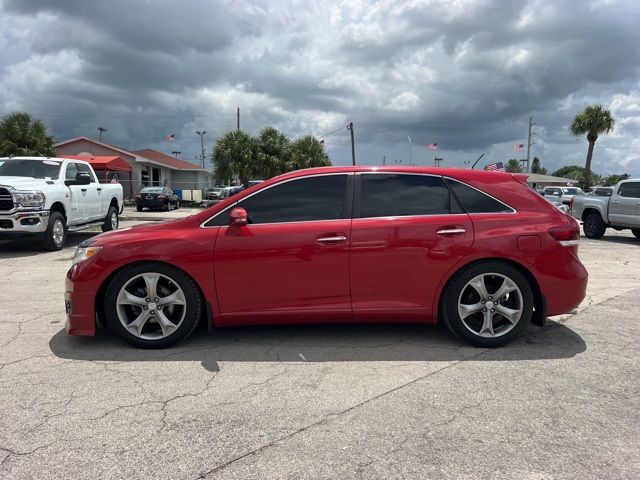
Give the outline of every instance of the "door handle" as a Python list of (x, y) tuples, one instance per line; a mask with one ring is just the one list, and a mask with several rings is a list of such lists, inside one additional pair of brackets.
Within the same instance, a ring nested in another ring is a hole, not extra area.
[(615, 204), (619, 204), (619, 201), (616, 200), (612, 200), (611, 203)]
[(87, 191), (87, 190), (88, 189), (84, 188), (80, 190), (84, 193), (88, 192)]
[(466, 233), (466, 230), (463, 228), (444, 228), (446, 229), (441, 229), (436, 232), (439, 235), (446, 236), (453, 235), (457, 235)]
[(102, 188), (97, 188), (97, 191), (100, 192), (102, 191)]
[(333, 243), (337, 242), (346, 241), (347, 237), (344, 235), (340, 234), (336, 234), (336, 235), (317, 238), (317, 242), (324, 243)]

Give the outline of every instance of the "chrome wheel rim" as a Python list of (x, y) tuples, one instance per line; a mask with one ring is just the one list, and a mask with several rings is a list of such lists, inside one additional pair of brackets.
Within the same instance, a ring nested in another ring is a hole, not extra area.
[(173, 334), (181, 326), (186, 314), (186, 298), (183, 291), (176, 282), (166, 275), (153, 272), (149, 272), (131, 277), (119, 291), (116, 303), (117, 315), (123, 327), (130, 333), (139, 338), (147, 340), (157, 340), (165, 338)]
[(114, 231), (115, 230), (118, 228), (118, 217), (116, 212), (114, 211), (111, 216), (111, 227)]
[(475, 277), (469, 281), (461, 291), (458, 301), (458, 314), (465, 327), (475, 335), (486, 338), (494, 338), (502, 336), (513, 330), (518, 323), (523, 313), (523, 299), (521, 291), (515, 282), (507, 276), (497, 273), (485, 273)]
[(54, 242), (57, 246), (61, 246), (63, 242), (64, 236), (64, 223), (58, 219), (54, 221), (52, 232), (52, 237)]

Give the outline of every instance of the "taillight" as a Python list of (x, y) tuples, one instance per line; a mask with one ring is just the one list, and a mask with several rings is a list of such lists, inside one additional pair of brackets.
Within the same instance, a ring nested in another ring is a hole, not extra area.
[(578, 223), (573, 219), (567, 223), (559, 226), (549, 228), (548, 230), (549, 234), (563, 246), (578, 246), (580, 235), (580, 231)]

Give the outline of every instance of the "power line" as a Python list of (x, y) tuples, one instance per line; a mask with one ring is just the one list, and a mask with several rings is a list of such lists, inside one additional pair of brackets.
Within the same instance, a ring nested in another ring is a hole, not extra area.
[(340, 127), (328, 133), (322, 135), (318, 135), (315, 137), (319, 138), (323, 138), (333, 134), (342, 130), (349, 127), (349, 125), (345, 125), (345, 126)]

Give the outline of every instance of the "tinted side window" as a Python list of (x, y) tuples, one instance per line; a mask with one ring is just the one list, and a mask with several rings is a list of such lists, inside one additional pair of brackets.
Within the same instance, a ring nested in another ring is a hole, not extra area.
[(75, 180), (76, 178), (76, 174), (79, 172), (75, 163), (68, 163), (66, 168), (66, 172), (65, 179), (68, 180)]
[(447, 182), (453, 191), (463, 208), (468, 213), (490, 213), (513, 212), (511, 208), (482, 192), (455, 180), (447, 179)]
[(294, 180), (277, 185), (257, 193), (220, 213), (206, 225), (209, 226), (218, 226), (230, 224), (228, 216), (230, 209), (240, 205), (247, 210), (250, 224), (314, 221), (350, 218), (350, 213), (346, 197), (348, 176), (343, 174), (311, 177)]
[(424, 215), (451, 214), (450, 203), (450, 194), (441, 177), (421, 175), (389, 174), (361, 174), (361, 183), (360, 218), (371, 217)]
[(619, 188), (618, 195), (625, 197), (640, 198), (640, 183), (636, 182), (631, 182), (627, 183), (623, 183)]

